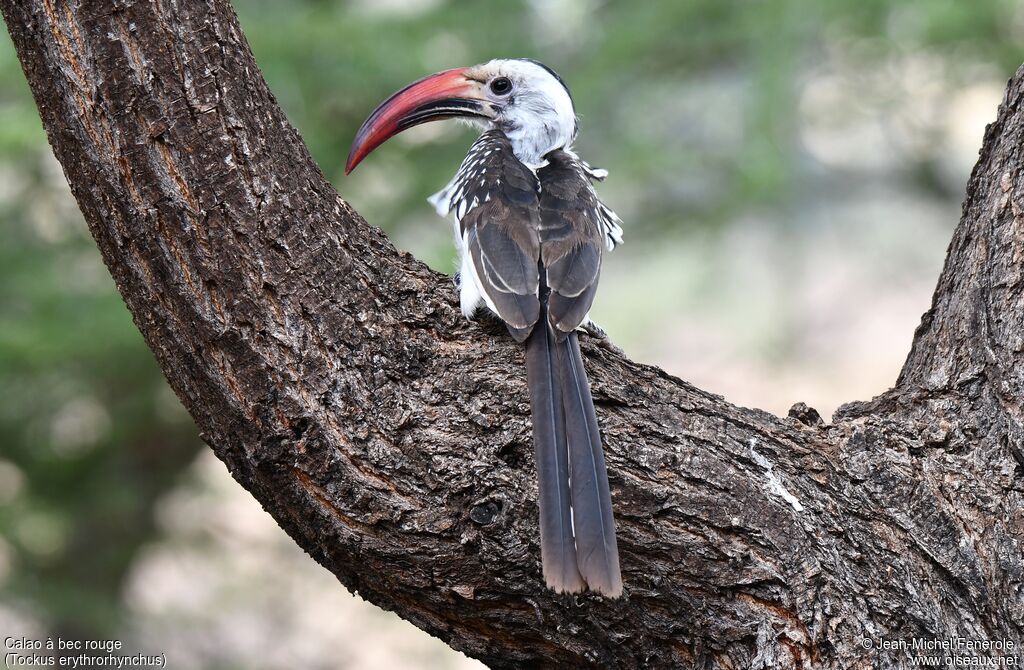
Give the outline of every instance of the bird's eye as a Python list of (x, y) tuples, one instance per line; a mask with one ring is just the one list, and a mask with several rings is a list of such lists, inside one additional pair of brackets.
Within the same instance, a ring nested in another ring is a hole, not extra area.
[(506, 77), (498, 77), (491, 81), (490, 88), (493, 93), (497, 95), (506, 95), (511, 91), (512, 83), (510, 79)]

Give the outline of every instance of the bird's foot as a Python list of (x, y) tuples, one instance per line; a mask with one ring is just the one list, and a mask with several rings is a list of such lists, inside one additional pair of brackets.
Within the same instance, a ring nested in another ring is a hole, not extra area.
[(619, 354), (624, 354), (625, 352), (611, 341), (606, 331), (592, 321), (588, 320), (579, 327), (579, 328), (596, 340), (596, 344), (601, 347)]
[(486, 332), (493, 334), (500, 334), (507, 333), (507, 327), (500, 317), (487, 309), (478, 306), (470, 320), (480, 327)]
[(608, 337), (607, 332), (591, 320), (588, 320), (579, 326), (582, 330), (592, 337), (600, 339), (607, 339)]

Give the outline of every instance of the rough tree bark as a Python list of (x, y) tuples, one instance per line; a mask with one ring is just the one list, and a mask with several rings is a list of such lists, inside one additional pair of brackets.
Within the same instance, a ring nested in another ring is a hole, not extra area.
[(545, 664), (722, 668), (904, 666), (907, 652), (864, 650), (863, 638), (977, 638), (1024, 643), (1024, 430), (1022, 426), (1024, 293), (1024, 178), (1020, 172), (1024, 122), (1024, 69), (1012, 78), (997, 121), (989, 128), (938, 288), (895, 388), (872, 401), (844, 406), (828, 426), (798, 407), (788, 419), (732, 405), (586, 337), (584, 347), (606, 443), (627, 593), (621, 601), (551, 595), (541, 585), (529, 416), (521, 350), (500, 330), (462, 321), (449, 280), (394, 247), (344, 202), (319, 171), (267, 88), (227, 0), (0, 0), (0, 4), (55, 152), (113, 277), (162, 369), (218, 456), (298, 543), (349, 588), (493, 667)]

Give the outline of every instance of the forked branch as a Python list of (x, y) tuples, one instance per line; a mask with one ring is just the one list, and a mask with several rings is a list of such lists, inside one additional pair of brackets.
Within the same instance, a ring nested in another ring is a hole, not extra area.
[(117, 285), (162, 369), (218, 456), (296, 541), (349, 588), (496, 668), (532, 663), (634, 667), (867, 667), (862, 638), (965, 637), (1024, 641), (1024, 497), (1021, 419), (1024, 229), (1021, 222), (1024, 74), (1012, 79), (997, 122), (990, 128), (938, 289), (896, 388), (875, 401), (846, 406), (830, 426), (739, 408), (585, 337), (584, 349), (607, 446), (625, 584), (624, 599), (556, 596), (542, 588), (523, 352), (502, 331), (463, 322), (447, 280), (394, 247), (345, 203), (325, 179), (268, 91), (227, 0), (123, 0), (116, 2), (0, 0), (0, 4), (54, 150)]

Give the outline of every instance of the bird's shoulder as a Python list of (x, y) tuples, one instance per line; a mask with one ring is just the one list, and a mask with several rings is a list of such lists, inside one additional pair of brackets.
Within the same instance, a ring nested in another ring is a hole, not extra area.
[(540, 204), (542, 223), (554, 242), (570, 228), (576, 236), (600, 234), (609, 251), (622, 242), (621, 219), (602, 202), (593, 186), (594, 181), (603, 181), (608, 171), (592, 167), (570, 149), (556, 149), (545, 156), (546, 163), (537, 170), (540, 192)]
[(467, 214), (481, 205), (495, 201), (504, 209), (528, 213), (537, 209), (539, 194), (539, 184), (536, 174), (516, 157), (510, 140), (499, 130), (489, 130), (481, 135), (471, 146), (456, 175), (447, 187), (431, 200), (441, 213), (454, 212), (457, 220), (463, 221)]

